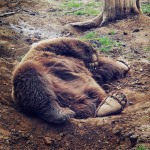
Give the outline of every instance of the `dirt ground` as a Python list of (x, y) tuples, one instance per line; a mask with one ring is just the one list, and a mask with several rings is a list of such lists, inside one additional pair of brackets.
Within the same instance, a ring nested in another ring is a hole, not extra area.
[[(119, 115), (100, 118), (91, 118), (84, 120), (71, 119), (69, 123), (60, 126), (48, 124), (36, 118), (32, 118), (21, 113), (17, 109), (11, 97), (11, 81), (13, 69), (29, 49), (32, 43), (39, 41), (43, 39), (52, 38), (63, 36), (74, 37), (80, 37), (89, 31), (79, 31), (65, 25), (69, 23), (84, 20), (94, 16), (75, 16), (67, 14), (57, 6), (63, 1), (59, 0), (49, 0), (45, 1), (27, 0), (29, 1), (21, 0), (16, 1), (14, 0), (0, 0), (1, 15), (7, 12), (15, 12), (10, 15), (0, 16), (0, 79), (1, 83), (0, 88), (0, 150), (22, 150), (33, 149), (44, 150), (48, 149), (67, 150), (128, 150), (134, 150), (140, 147), (150, 148), (150, 67), (150, 17), (142, 15), (143, 16), (136, 16), (123, 20), (118, 21), (111, 23), (106, 26), (90, 30), (103, 36), (107, 35), (114, 40), (120, 41), (123, 43), (121, 47), (116, 47), (106, 53), (102, 53), (100, 54), (117, 58), (121, 56), (128, 60), (131, 66), (131, 70), (130, 75), (126, 78), (109, 83), (106, 85), (108, 94), (114, 91), (122, 91), (128, 96), (128, 105), (124, 112)], [(115, 35), (108, 35), (113, 30), (117, 31)], [(84, 0), (85, 3), (88, 2)]]

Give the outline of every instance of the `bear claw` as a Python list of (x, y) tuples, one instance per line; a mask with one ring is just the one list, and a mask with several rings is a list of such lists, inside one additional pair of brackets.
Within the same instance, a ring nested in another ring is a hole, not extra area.
[(102, 117), (111, 115), (116, 114), (117, 114), (123, 111), (127, 103), (127, 99), (125, 95), (122, 93), (116, 93), (112, 94), (112, 96), (107, 97), (99, 106), (97, 109), (97, 112), (96, 113), (98, 117)]
[(51, 118), (50, 118), (49, 122), (51, 122), (57, 124), (62, 124), (66, 122), (71, 118), (74, 118), (75, 114), (76, 113), (68, 108), (62, 108), (56, 113), (58, 114), (53, 116), (55, 117)]

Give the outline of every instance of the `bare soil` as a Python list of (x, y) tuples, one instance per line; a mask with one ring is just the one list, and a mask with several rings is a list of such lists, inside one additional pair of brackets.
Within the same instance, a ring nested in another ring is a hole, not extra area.
[[(90, 30), (96, 32), (102, 36), (108, 36), (114, 40), (120, 41), (123, 43), (121, 47), (115, 47), (110, 51), (106, 53), (101, 53), (101, 55), (110, 56), (114, 58), (123, 57), (128, 60), (131, 66), (131, 70), (130, 75), (126, 78), (109, 83), (104, 86), (109, 94), (115, 91), (121, 91), (125, 93), (129, 99), (127, 108), (119, 115), (100, 118), (91, 118), (84, 120), (71, 119), (69, 123), (62, 125), (52, 125), (35, 118), (30, 117), (23, 114), (18, 111), (11, 97), (11, 81), (13, 69), (29, 49), (32, 43), (39, 41), (43, 39), (52, 38), (63, 36), (74, 37), (80, 37), (89, 31), (80, 31), (67, 26), (68, 23), (80, 21), (91, 18), (93, 16), (74, 16), (66, 13), (57, 6), (63, 1), (59, 0), (56, 1), (52, 0), (43, 1), (29, 0), (30, 1), (20, 0), (17, 1), (13, 0), (0, 0), (1, 15), (7, 12), (16, 12), (9, 15), (0, 17), (0, 77), (1, 84), (0, 87), (0, 149), (5, 150), (19, 150), (34, 149), (43, 150), (49, 149), (68, 150), (116, 150), (137, 149), (138, 146), (142, 146), (146, 148), (150, 148), (150, 17), (145, 15), (132, 17), (122, 20), (116, 21), (105, 26)], [(108, 34), (113, 30), (117, 31), (115, 35)]]

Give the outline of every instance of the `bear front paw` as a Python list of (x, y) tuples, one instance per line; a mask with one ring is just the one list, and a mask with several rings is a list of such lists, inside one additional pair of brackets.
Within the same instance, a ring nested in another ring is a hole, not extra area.
[(54, 118), (52, 122), (54, 123), (61, 124), (65, 123), (66, 122), (71, 118), (74, 118), (75, 114), (74, 111), (73, 111), (68, 108), (63, 108), (58, 112), (57, 117)]

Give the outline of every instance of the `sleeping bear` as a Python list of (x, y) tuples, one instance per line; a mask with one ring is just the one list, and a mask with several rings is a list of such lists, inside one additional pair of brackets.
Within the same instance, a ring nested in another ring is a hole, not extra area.
[(54, 39), (44, 40), (32, 45), (31, 49), (27, 53), (19, 64), (15, 69), (13, 73), (13, 82), (12, 97), (16, 102), (21, 111), (27, 114), (31, 115), (35, 115), (40, 118), (50, 123), (55, 123), (60, 124), (66, 122), (71, 118), (80, 118), (82, 119), (92, 117), (101, 117), (114, 114), (119, 113), (123, 110), (126, 105), (127, 100), (126, 96), (122, 93), (116, 93), (108, 97), (104, 90), (102, 89), (101, 85), (112, 80), (121, 78), (125, 77), (129, 70), (129, 66), (125, 63), (121, 61), (116, 61), (106, 57), (101, 57), (97, 50), (96, 50), (89, 44), (78, 39), (74, 38), (68, 38), (62, 37)]

